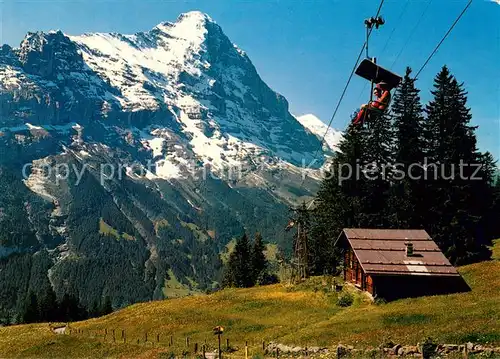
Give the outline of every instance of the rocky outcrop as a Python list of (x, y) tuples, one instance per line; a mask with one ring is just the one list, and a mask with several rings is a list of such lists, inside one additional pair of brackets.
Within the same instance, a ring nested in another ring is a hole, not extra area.
[(424, 348), (422, 344), (412, 345), (404, 345), (391, 343), (377, 347), (359, 348), (349, 345), (340, 344), (335, 347), (302, 347), (285, 345), (274, 342), (270, 342), (265, 349), (265, 354), (271, 356), (289, 357), (336, 358), (351, 358), (349, 357), (364, 358), (382, 357), (389, 358), (403, 357), (412, 358), (429, 358), (434, 357), (445, 358), (449, 357), (456, 358), (458, 355), (466, 357), (468, 354), (479, 355), (486, 358), (493, 358), (500, 357), (500, 347), (493, 347), (469, 342), (465, 344), (435, 344), (430, 352), (428, 347)]
[(320, 347), (314, 346), (310, 347), (290, 346), (273, 342), (267, 344), (265, 350), (265, 354), (284, 355), (288, 355), (299, 356), (315, 354), (322, 353), (327, 353), (329, 352), (328, 348), (324, 347)]

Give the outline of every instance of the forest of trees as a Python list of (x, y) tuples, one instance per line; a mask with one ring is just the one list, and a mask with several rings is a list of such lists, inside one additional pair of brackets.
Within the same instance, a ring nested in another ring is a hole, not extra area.
[(268, 262), (265, 256), (264, 252), (266, 248), (260, 233), (256, 233), (253, 244), (250, 243), (246, 234), (237, 240), (234, 250), (230, 254), (228, 261), (225, 267), (222, 282), (222, 287), (237, 287), (244, 288), (254, 286), (258, 284), (263, 285), (277, 282), (277, 277), (269, 273), (268, 268)]
[(492, 154), (478, 151), (474, 127), (469, 124), (472, 116), (467, 104), (467, 93), (445, 65), (435, 78), (431, 101), (423, 107), (409, 67), (392, 100), (392, 114), (373, 116), (367, 131), (352, 125), (348, 128), (340, 145), (340, 151), (334, 158), (315, 200), (316, 205), (310, 216), (310, 269), (313, 274), (335, 273), (338, 262), (334, 242), (342, 229), (347, 227), (425, 229), (452, 263), (460, 265), (487, 259), (491, 254), (487, 247), (492, 239), (500, 237), (498, 222), (500, 218), (500, 181), (495, 181), (495, 163)]
[(49, 287), (40, 299), (32, 290), (27, 296), (19, 318), (18, 322), (23, 323), (48, 322), (69, 322), (83, 320), (100, 316), (112, 313), (113, 311), (110, 297), (106, 296), (101, 303), (94, 302), (92, 308), (87, 309), (80, 303), (77, 297), (66, 293), (58, 302), (55, 292)]

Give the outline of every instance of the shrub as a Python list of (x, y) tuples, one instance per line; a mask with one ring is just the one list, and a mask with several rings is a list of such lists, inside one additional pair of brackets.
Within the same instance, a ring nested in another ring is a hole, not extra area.
[(387, 303), (387, 301), (383, 298), (377, 298), (374, 300), (374, 304), (377, 305), (382, 305)]
[(422, 356), (424, 359), (428, 359), (432, 358), (435, 354), (435, 353), (437, 346), (436, 342), (432, 339), (433, 338), (427, 337), (422, 344), (422, 348), (421, 353), (422, 351)]
[(354, 301), (354, 298), (352, 294), (348, 293), (344, 293), (338, 298), (337, 305), (343, 307), (347, 307), (352, 305)]
[(173, 359), (175, 358), (175, 354), (172, 352), (161, 352), (163, 353), (159, 353), (159, 358), (162, 359)]
[(262, 285), (269, 285), (279, 283), (279, 279), (277, 275), (273, 274), (270, 274), (266, 272), (263, 272), (259, 277), (257, 281), (257, 284)]

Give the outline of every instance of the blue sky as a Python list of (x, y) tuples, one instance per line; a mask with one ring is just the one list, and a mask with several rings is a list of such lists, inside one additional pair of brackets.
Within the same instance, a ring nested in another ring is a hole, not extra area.
[[(192, 10), (199, 10), (207, 13), (221, 26), (230, 39), (247, 52), (265, 82), (289, 100), (291, 112), (296, 115), (313, 113), (325, 122), (329, 121), (365, 37), (364, 19), (374, 15), (379, 2), (374, 0), (286, 0), (277, 1), (265, 0), (155, 1), (141, 0), (133, 1), (87, 0), (83, 1), (61, 0), (0, 0), (0, 41), (17, 47), (27, 31), (59, 29), (68, 34), (79, 34), (85, 32), (112, 32), (131, 33), (147, 30), (163, 21), (174, 21), (180, 13)], [(473, 115), (473, 124), (479, 126), (477, 132), (481, 151), (489, 150), (499, 160), (500, 153), (500, 5), (490, 0), (475, 0), (467, 12), (420, 76), (418, 83), (424, 101), (429, 100), (429, 92), (434, 76), (445, 63), (460, 82), (464, 81)], [(466, 4), (468, 0), (386, 0), (381, 12), (387, 23), (373, 32), (370, 44), (370, 56), (376, 56), (379, 63), (402, 75), (406, 67), (419, 68)], [(368, 101), (369, 89), (362, 78), (354, 77), (332, 126), (337, 129), (344, 129), (349, 121), (349, 116), (362, 103)]]

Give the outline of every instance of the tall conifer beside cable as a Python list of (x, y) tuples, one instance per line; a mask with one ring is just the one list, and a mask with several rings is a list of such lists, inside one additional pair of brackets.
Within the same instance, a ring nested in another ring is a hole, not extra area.
[(394, 138), (394, 156), (395, 166), (393, 174), (394, 183), (391, 189), (389, 208), (391, 212), (390, 219), (392, 228), (421, 228), (423, 221), (422, 215), (425, 210), (425, 202), (421, 199), (424, 189), (422, 164), (424, 160), (424, 150), (425, 140), (422, 107), (420, 100), (419, 91), (415, 86), (414, 81), (411, 77), (411, 70), (409, 66), (400, 86), (395, 93), (392, 109)]
[(467, 94), (464, 89), (450, 73), (445, 65), (435, 79), (432, 101), (427, 105), (426, 110), (428, 116), (426, 126), (428, 160), (431, 161), (426, 174), (431, 177), (426, 183), (426, 198), (430, 206), (425, 221), (433, 237), (452, 263), (459, 264), (473, 262), (488, 256), (488, 251), (484, 245), (486, 241), (480, 227), (483, 223), (482, 219), (491, 205), (491, 197), (485, 198), (484, 194), (489, 192), (491, 179), (484, 167), (480, 172), (481, 180), (472, 179), (477, 166), (485, 163), (484, 155), (479, 152), (476, 145), (475, 127), (469, 125), (472, 116), (467, 105)]
[(475, 176), (483, 178), (480, 180), (474, 180), (473, 187), (474, 197), (483, 199), (475, 203), (480, 207), (475, 209), (480, 215), (480, 220), (478, 225), (477, 236), (479, 244), (488, 246), (492, 244), (492, 240), (500, 237), (500, 226), (498, 226), (498, 220), (500, 217), (500, 187), (500, 183), (496, 183), (497, 163), (491, 153), (487, 152), (480, 156), (481, 168)]
[(333, 244), (344, 227), (358, 227), (358, 221), (362, 191), (361, 179), (358, 175), (357, 170), (364, 160), (365, 153), (364, 149), (365, 143), (364, 135), (357, 127), (350, 125), (339, 144), (339, 150), (331, 160), (314, 202), (312, 220), (309, 241), (309, 250), (310, 256), (309, 267), (312, 274), (335, 274), (339, 258), (337, 250)]
[[(500, 238), (500, 227), (498, 224), (498, 220), (500, 217), (500, 177), (497, 172), (494, 176), (495, 177), (493, 189), (492, 202), (491, 210), (489, 211), (488, 222), (488, 234), (490, 239), (496, 238)], [(498, 169), (495, 171), (498, 172)]]
[(378, 228), (387, 228), (390, 224), (388, 219), (389, 217), (388, 194), (392, 175), (393, 153), (393, 134), (390, 117), (386, 114), (373, 112), (369, 124), (369, 130), (363, 134), (365, 138), (364, 154), (362, 156), (364, 168), (364, 173), (359, 180), (362, 189), (359, 203), (360, 207), (357, 218), (359, 227)]

